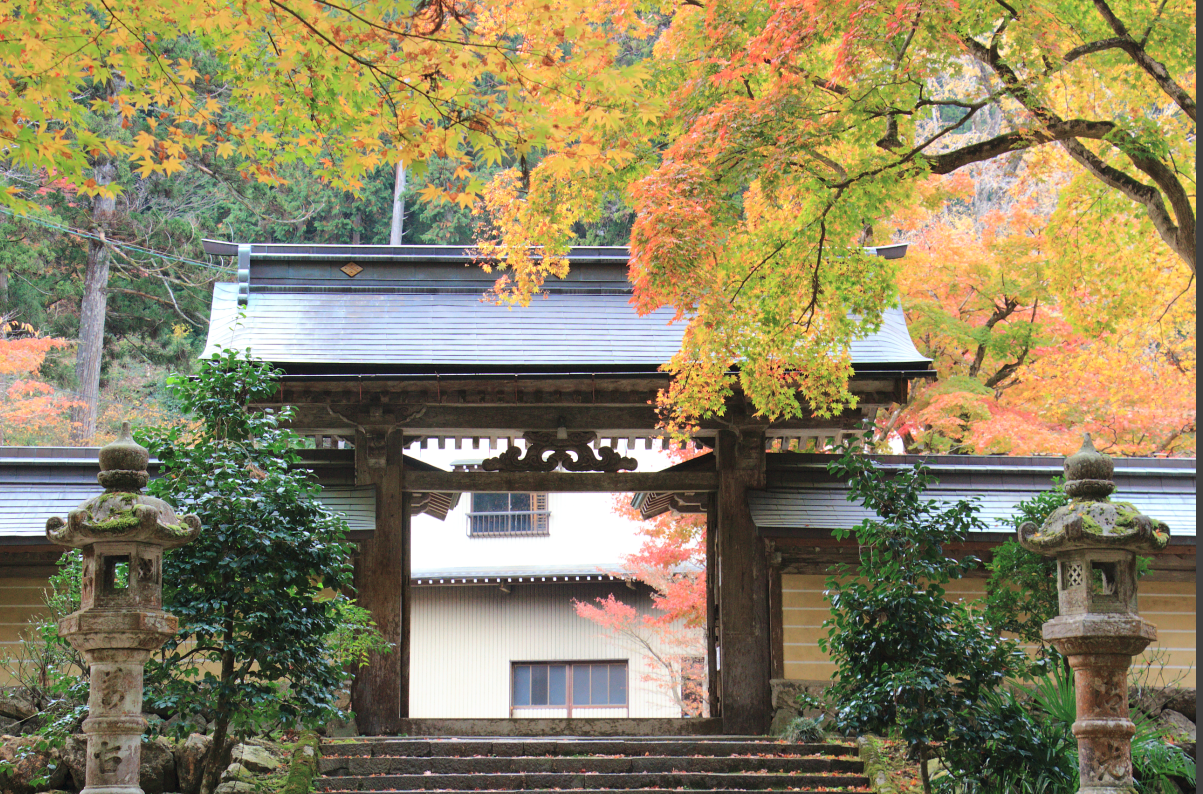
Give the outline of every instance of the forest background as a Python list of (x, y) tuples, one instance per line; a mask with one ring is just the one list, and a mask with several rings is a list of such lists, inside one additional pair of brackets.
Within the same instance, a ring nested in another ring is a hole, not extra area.
[[(1194, 3), (849, 3), (838, 0), (728, 4), (506, 3), (316, 4), (307, 16), (283, 2), (167, 6), (56, 4), (53, 14), (21, 2), (0, 11), (4, 153), (0, 168), (0, 444), (92, 444), (111, 437), (122, 419), (157, 425), (177, 418), (163, 385), (169, 371), (188, 371), (203, 345), (212, 283), (234, 274), (201, 251), (202, 237), (255, 242), (388, 243), (397, 160), (409, 166), (403, 243), (470, 245), (502, 262), (493, 300), (522, 304), (563, 264), (566, 245), (632, 245), (637, 309), (674, 305), (689, 328), (664, 405), (670, 426), (709, 412), (737, 382), (768, 415), (839, 408), (847, 368), (839, 349), (900, 299), (919, 351), (933, 358), (940, 378), (877, 418), (884, 443), (913, 452), (1064, 454), (1084, 429), (1111, 455), (1195, 454), (1194, 114)], [(908, 242), (908, 255), (894, 270), (850, 250)], [(544, 260), (529, 258), (530, 242), (546, 244)], [(742, 374), (706, 379), (740, 361)]]

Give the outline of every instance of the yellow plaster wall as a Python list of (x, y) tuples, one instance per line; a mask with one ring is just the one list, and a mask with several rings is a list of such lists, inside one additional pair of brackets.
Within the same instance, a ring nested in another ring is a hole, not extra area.
[[(1137, 662), (1144, 665), (1149, 684), (1173, 684), (1194, 687), (1196, 678), (1195, 664), (1196, 656), (1196, 585), (1192, 582), (1146, 582), (1140, 584), (1139, 607), (1143, 616), (1158, 627), (1158, 640)], [(784, 674), (787, 679), (823, 680), (832, 678), (834, 667), (817, 645), (823, 633), (822, 624), (829, 614), (829, 607), (822, 594), (826, 577), (819, 575), (798, 575), (782, 574), (782, 609)], [(985, 579), (974, 578), (952, 583), (947, 589), (951, 598), (978, 599), (984, 594)]]
[[(7, 659), (15, 659), (21, 656), (20, 634), (27, 629), (29, 619), (46, 612), (43, 603), (43, 592), (48, 580), (44, 577), (0, 577), (0, 657)], [(0, 666), (0, 687), (13, 682), (11, 662)]]

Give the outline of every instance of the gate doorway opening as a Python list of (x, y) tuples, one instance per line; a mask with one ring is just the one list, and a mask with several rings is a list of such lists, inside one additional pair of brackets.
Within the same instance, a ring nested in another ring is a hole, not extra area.
[[(663, 719), (712, 716), (708, 684), (705, 515), (667, 513), (651, 521), (640, 520), (638, 495), (627, 493), (542, 491), (463, 491), (442, 520), (428, 514), (411, 518), (409, 717), (413, 719), (551, 719), (612, 718)], [(453, 473), (477, 473), (484, 458), (498, 453), (485, 450), (410, 450), (405, 455)], [(620, 450), (639, 457), (639, 472), (663, 471), (674, 459), (658, 450)]]

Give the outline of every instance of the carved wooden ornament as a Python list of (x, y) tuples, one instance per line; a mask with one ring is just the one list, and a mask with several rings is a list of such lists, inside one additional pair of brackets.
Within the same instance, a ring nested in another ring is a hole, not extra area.
[(610, 446), (599, 447), (595, 452), (590, 445), (596, 438), (596, 433), (592, 431), (567, 432), (562, 439), (557, 432), (532, 432), (523, 433), (527, 446), (524, 454), (521, 448), (513, 446), (507, 448), (501, 455), (482, 461), (481, 468), (485, 471), (510, 472), (551, 472), (561, 467), (569, 472), (605, 472), (634, 471), (638, 464), (634, 458), (621, 456)]

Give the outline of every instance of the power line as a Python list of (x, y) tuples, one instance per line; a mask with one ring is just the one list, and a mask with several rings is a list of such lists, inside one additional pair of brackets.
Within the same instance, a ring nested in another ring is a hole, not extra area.
[(158, 257), (164, 259), (192, 265), (224, 273), (232, 272), (233, 268), (220, 266), (158, 251), (122, 241), (112, 240), (78, 229), (64, 225), (54, 223), (31, 215), (19, 215), (7, 209), (0, 208), (0, 212), (15, 218), (19, 218), (49, 228), (65, 232), (77, 236), (102, 242), (108, 245)]

